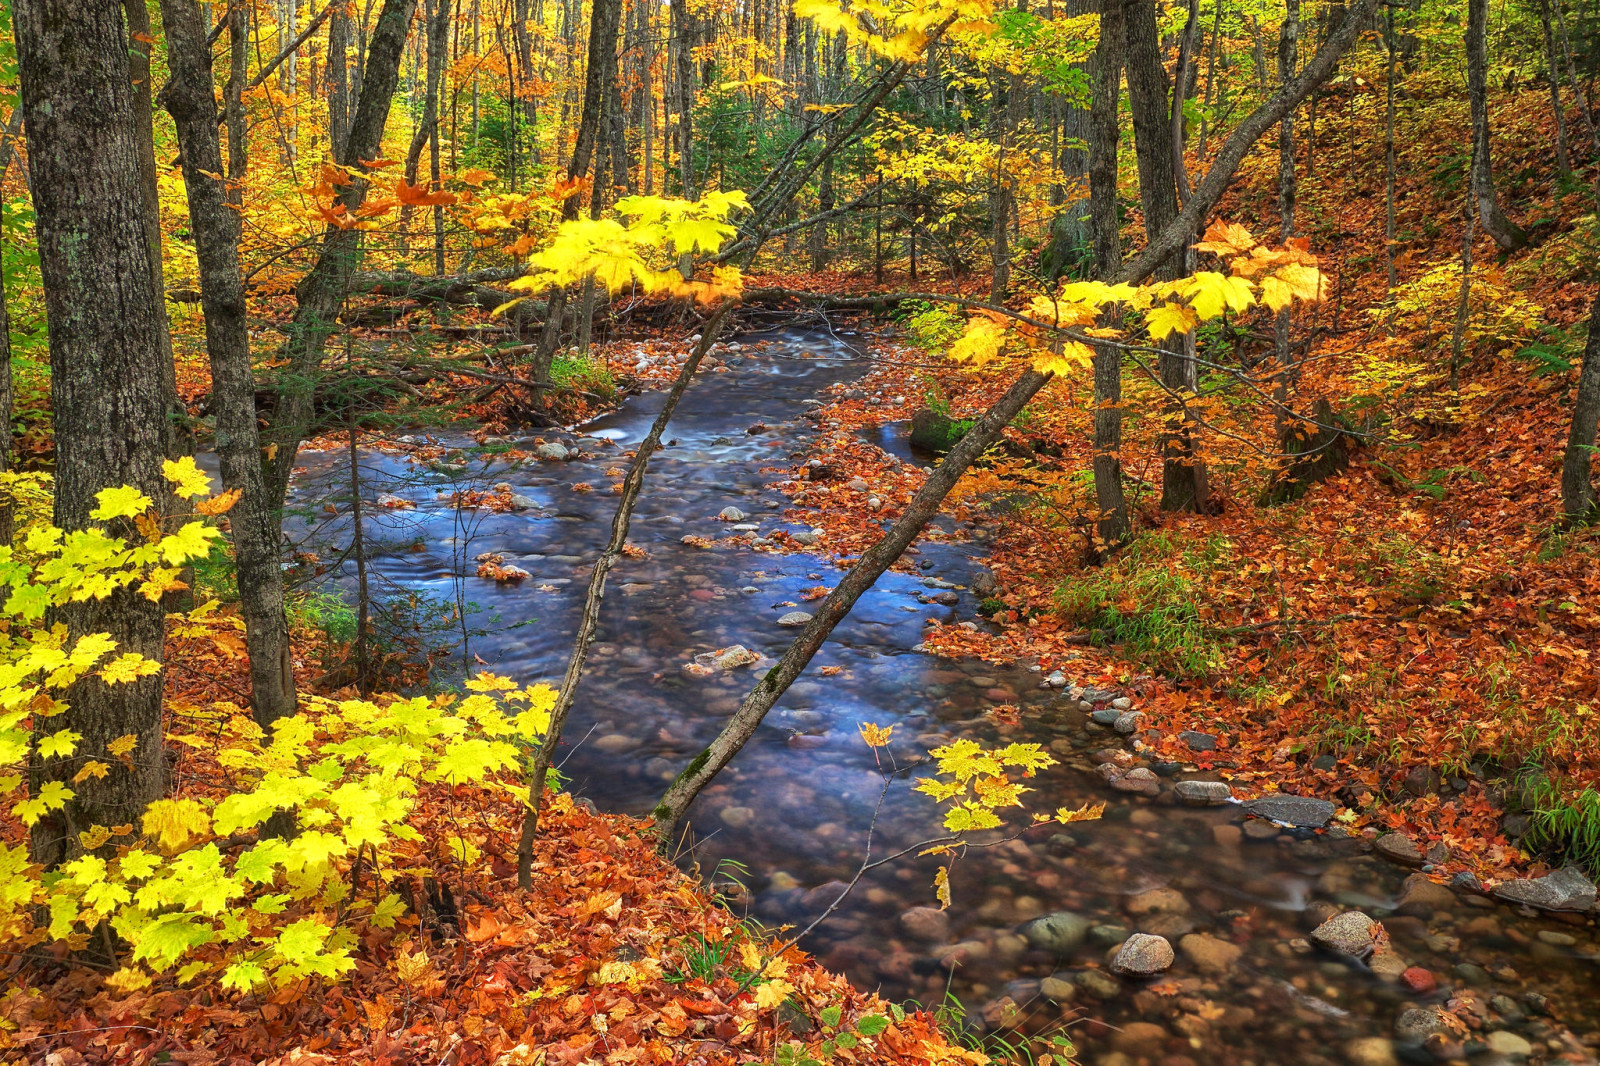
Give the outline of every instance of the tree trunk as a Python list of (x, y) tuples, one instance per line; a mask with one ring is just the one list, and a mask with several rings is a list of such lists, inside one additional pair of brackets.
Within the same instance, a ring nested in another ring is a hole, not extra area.
[(330, 158), (342, 158), (349, 131), (351, 94), (347, 70), (347, 58), (350, 46), (351, 20), (346, 10), (341, 7), (333, 16), (329, 26), (328, 39), (327, 74), (330, 135)]
[[(0, 261), (0, 471), (10, 470), (12, 463), (12, 423), (14, 411), (14, 389), (12, 372), (9, 312), (4, 282), (3, 261)], [(23, 110), (19, 102), (6, 123), (3, 142), (0, 146), (0, 184), (4, 181), (18, 137), (22, 130)], [(0, 493), (0, 546), (11, 546), (15, 532), (13, 500)], [(0, 256), (3, 256), (3, 243), (0, 243)]]
[(1487, 93), (1486, 27), (1488, 15), (1488, 0), (1468, 0), (1466, 39), (1469, 95), (1473, 143), (1471, 181), (1478, 217), (1486, 233), (1505, 251), (1515, 250), (1527, 244), (1527, 234), (1506, 216), (1500, 208), (1493, 178)]
[[(1176, 189), (1167, 78), (1163, 67), (1156, 19), (1155, 0), (1136, 0), (1126, 5), (1127, 77), (1134, 131), (1141, 201), (1147, 236), (1151, 242), (1178, 218), (1179, 210)], [(1163, 460), (1163, 511), (1199, 511), (1206, 503), (1205, 470), (1195, 451), (1194, 437), (1183, 396), (1194, 391), (1194, 365), (1184, 336), (1171, 335), (1161, 343), (1157, 371), (1169, 395), (1161, 441)], [(1184, 274), (1185, 256), (1179, 253), (1168, 258), (1156, 271), (1157, 280), (1172, 280)], [(1191, 233), (1181, 243), (1186, 249)]]
[[(1295, 360), (1290, 341), (1292, 311), (1288, 306), (1276, 313), (1274, 321), (1274, 346), (1277, 364), (1273, 393), (1276, 436), (1280, 453), (1286, 458), (1292, 453), (1290, 435), (1299, 431), (1299, 421), (1292, 417), (1288, 404), (1290, 385), (1294, 378)], [(1279, 129), (1279, 166), (1278, 197), (1280, 216), (1279, 242), (1287, 241), (1294, 234), (1296, 197), (1294, 114), (1291, 110), (1281, 121)], [(1287, 0), (1286, 15), (1281, 27), (1278, 54), (1278, 72), (1281, 85), (1287, 85), (1293, 78), (1296, 69), (1300, 28), (1300, 0)]]
[(1566, 122), (1560, 92), (1560, 61), (1553, 31), (1549, 4), (1549, 0), (1539, 0), (1539, 14), (1546, 55), (1546, 76), (1555, 124), (1555, 143), (1557, 170), (1560, 175), (1567, 176), (1571, 170), (1568, 150)]
[(1387, 288), (1391, 292), (1396, 286), (1395, 245), (1397, 237), (1396, 196), (1395, 106), (1396, 74), (1396, 32), (1393, 7), (1387, 9), (1385, 96), (1385, 257)]
[[(614, 79), (617, 67), (616, 44), (619, 27), (621, 0), (595, 0), (591, 13), (587, 62), (578, 133), (568, 171), (568, 180), (575, 187), (563, 202), (562, 217), (565, 222), (577, 219), (581, 210), (580, 181), (588, 176), (595, 157), (605, 110), (607, 84)], [(546, 321), (530, 369), (533, 380), (546, 380), (562, 334), (564, 312), (568, 296), (564, 286), (550, 291)]]
[(139, 144), (141, 182), (147, 238), (151, 247), (151, 259), (157, 266), (157, 284), (163, 294), (155, 309), (160, 324), (163, 352), (159, 365), (164, 388), (167, 394), (163, 454), (173, 458), (193, 450), (184, 427), (187, 414), (177, 395), (175, 369), (165, 302), (163, 278), (160, 268), (162, 260), (162, 240), (157, 170), (154, 152), (153, 105), (150, 58), (153, 38), (149, 14), (143, 0), (124, 0), (123, 5), (135, 115), (135, 134)]
[(239, 206), (243, 204), (244, 184), (248, 165), (247, 128), (242, 96), (248, 77), (248, 54), (247, 47), (249, 7), (245, 0), (230, 0), (226, 17), (229, 42), (229, 75), (224, 88), (224, 117), (228, 135), (227, 191), (230, 203)]
[[(1120, 143), (1119, 110), (1124, 51), (1123, 8), (1117, 3), (1106, 4), (1100, 16), (1100, 35), (1092, 65), (1092, 87), (1088, 167), (1091, 228), (1097, 277), (1113, 280), (1121, 265), (1117, 203), (1118, 152)], [(1125, 541), (1130, 531), (1129, 509), (1124, 492), (1120, 454), (1122, 435), (1122, 354), (1119, 348), (1105, 345), (1095, 347), (1093, 359), (1094, 401), (1094, 477), (1097, 509), (1096, 534), (1092, 556), (1103, 557)]]
[(197, 0), (161, 0), (171, 80), (161, 96), (175, 123), (181, 150), (192, 234), (196, 250), (212, 382), (211, 408), (215, 416), (215, 442), (225, 488), (242, 493), (229, 515), (250, 667), (252, 712), (262, 727), (295, 711), (297, 703), (285, 609), (281, 564), (279, 500), (268, 492), (262, 467), (245, 300), (239, 257), (240, 218), (218, 177), (223, 168), (215, 114), (214, 84), (204, 18)]
[[(161, 362), (166, 356), (159, 262), (152, 257), (147, 204), (142, 186), (138, 107), (120, 6), (55, 0), (19, 0), (12, 8), (32, 173), (37, 240), (50, 345), (51, 393), (57, 455), (54, 520), (68, 532), (90, 527), (99, 489), (134, 485), (161, 505), (172, 498), (160, 473), (169, 420)], [(144, 808), (162, 792), (165, 775), (161, 731), (161, 674), (111, 686), (90, 675), (65, 693), (66, 708), (56, 715), (35, 714), (33, 730), (39, 737), (67, 727), (80, 734), (79, 751), (96, 755), (125, 734), (139, 738), (130, 761), (109, 760), (109, 775), (72, 784), (73, 798), (33, 827), (32, 859), (52, 867), (82, 851), (79, 833), (94, 826), (136, 825)], [(108, 632), (122, 651), (162, 661), (164, 608), (125, 588), (103, 600), (69, 604), (53, 612), (55, 621), (66, 624), (68, 646), (87, 633)], [(34, 796), (46, 781), (71, 781), (83, 759), (33, 757), (29, 775)], [(130, 523), (117, 523), (119, 533), (135, 535)]]
[(1562, 467), (1562, 495), (1564, 516), (1569, 523), (1590, 522), (1597, 514), (1597, 495), (1591, 472), (1596, 449), (1596, 436), (1600, 421), (1600, 292), (1598, 292), (1591, 307), (1589, 327), (1573, 409), (1573, 415)]
[(692, 200), (697, 199), (693, 143), (693, 107), (696, 99), (697, 81), (692, 52), (697, 40), (697, 18), (689, 9), (688, 0), (670, 0), (670, 18), (676, 42), (676, 68), (675, 73), (678, 119), (677, 141), (679, 148), (679, 166), (682, 198)]
[[(286, 365), (279, 373), (268, 432), (269, 452), (267, 483), (274, 500), (284, 500), (299, 444), (313, 428), (314, 396), (327, 340), (336, 329), (338, 316), (348, 290), (349, 280), (362, 256), (362, 230), (328, 226), (316, 262), (296, 288), (297, 306), (283, 354)], [(348, 169), (352, 181), (341, 189), (339, 199), (352, 214), (363, 204), (369, 184), (361, 160), (378, 160), (383, 132), (399, 78), (399, 67), (416, 0), (385, 0), (371, 38), (363, 73), (362, 84), (344, 155), (337, 161)]]

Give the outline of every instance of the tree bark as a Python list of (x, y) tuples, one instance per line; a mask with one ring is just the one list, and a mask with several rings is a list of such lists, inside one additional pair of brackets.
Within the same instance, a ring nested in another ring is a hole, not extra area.
[[(1176, 150), (1173, 142), (1167, 83), (1159, 42), (1155, 0), (1136, 0), (1126, 5), (1127, 76), (1147, 240), (1152, 242), (1179, 217), (1174, 165)], [(1183, 396), (1195, 391), (1194, 365), (1185, 336), (1171, 335), (1159, 345), (1158, 373), (1169, 396), (1162, 435), (1163, 475), (1162, 509), (1169, 511), (1198, 511), (1206, 505), (1207, 496), (1205, 467), (1196, 454), (1194, 432)], [(1184, 274), (1185, 256), (1175, 254), (1162, 263), (1156, 271), (1157, 280), (1173, 280)], [(1186, 249), (1192, 234), (1187, 234), (1180, 244)]]
[[(164, 289), (160, 265), (162, 261), (162, 239), (157, 169), (154, 153), (153, 102), (150, 56), (153, 38), (149, 14), (143, 0), (123, 0), (123, 5), (135, 115), (135, 134), (139, 144), (141, 183), (147, 239), (150, 244), (152, 261), (157, 264), (157, 284)], [(172, 459), (193, 449), (184, 428), (187, 414), (177, 395), (175, 367), (164, 297), (155, 309), (161, 324), (163, 352), (159, 365), (164, 388), (167, 394), (163, 453)]]
[[(1123, 7), (1109, 2), (1101, 12), (1099, 38), (1093, 60), (1088, 172), (1090, 191), (1090, 220), (1097, 277), (1108, 280), (1114, 279), (1121, 265), (1117, 203), (1118, 154), (1120, 142), (1119, 111), (1124, 49)], [(1094, 400), (1094, 453), (1093, 466), (1097, 508), (1096, 537), (1091, 554), (1098, 559), (1125, 542), (1130, 530), (1130, 514), (1124, 490), (1120, 457), (1122, 434), (1122, 352), (1113, 346), (1103, 345), (1094, 348), (1093, 363)]]
[(1600, 423), (1600, 292), (1597, 293), (1591, 308), (1589, 327), (1573, 409), (1572, 421), (1562, 467), (1562, 493), (1564, 517), (1570, 524), (1594, 520), (1597, 510), (1597, 495), (1591, 472), (1596, 451), (1596, 436)]
[(1560, 175), (1567, 176), (1571, 170), (1568, 150), (1566, 122), (1560, 91), (1560, 62), (1551, 20), (1549, 0), (1539, 0), (1539, 14), (1546, 55), (1546, 77), (1555, 124), (1555, 145), (1557, 169)]
[(262, 464), (244, 291), (239, 258), (240, 218), (218, 176), (224, 171), (216, 117), (211, 53), (206, 41), (205, 21), (197, 0), (162, 0), (161, 9), (171, 80), (161, 96), (174, 121), (180, 145), (192, 236), (195, 244), (211, 374), (216, 446), (225, 488), (242, 494), (229, 516), (250, 668), (252, 712), (262, 727), (295, 711), (297, 702), (285, 608), (281, 563), (280, 500), (268, 493)]
[[(316, 262), (296, 288), (297, 305), (283, 353), (286, 365), (279, 374), (267, 437), (269, 452), (267, 485), (275, 500), (284, 500), (299, 444), (311, 430), (314, 396), (327, 340), (337, 327), (337, 318), (362, 253), (362, 230), (328, 226)], [(363, 204), (369, 184), (361, 161), (378, 159), (384, 129), (399, 77), (399, 67), (416, 0), (385, 0), (371, 38), (363, 73), (361, 89), (344, 154), (337, 161), (349, 171), (351, 181), (339, 193), (339, 200), (352, 214)]]
[(249, 7), (245, 0), (229, 0), (226, 19), (229, 42), (230, 68), (224, 91), (224, 117), (228, 135), (227, 190), (229, 201), (237, 207), (243, 204), (244, 184), (248, 165), (247, 128), (242, 95), (248, 79), (248, 55), (247, 46)]
[(351, 94), (347, 70), (347, 58), (350, 46), (351, 19), (341, 4), (329, 26), (328, 38), (327, 75), (331, 158), (342, 158), (349, 131)]
[(1468, 0), (1466, 39), (1469, 96), (1473, 143), (1471, 181), (1478, 217), (1486, 233), (1505, 251), (1517, 250), (1527, 243), (1527, 234), (1505, 215), (1500, 206), (1493, 177), (1487, 91), (1486, 27), (1488, 15), (1488, 0)]
[[(57, 453), (54, 520), (68, 532), (89, 527), (99, 489), (134, 485), (161, 505), (172, 498), (160, 473), (169, 419), (161, 363), (166, 350), (159, 261), (152, 257), (147, 204), (142, 187), (138, 108), (120, 6), (56, 0), (21, 0), (12, 6), (36, 213), (36, 228), (51, 358), (51, 393)], [(161, 675), (112, 686), (91, 675), (69, 688), (61, 714), (35, 714), (34, 733), (42, 736), (67, 727), (82, 735), (78, 751), (95, 756), (115, 739), (130, 734), (139, 738), (130, 761), (109, 760), (109, 775), (72, 784), (75, 796), (32, 828), (32, 858), (51, 867), (81, 852), (81, 830), (136, 824), (143, 809), (162, 793)], [(127, 588), (103, 600), (69, 604), (53, 613), (68, 629), (68, 646), (88, 633), (108, 632), (122, 651), (162, 661), (164, 608)], [(71, 781), (84, 757), (31, 758), (29, 779), (35, 795), (45, 781)]]
[[(12, 374), (9, 311), (3, 273), (3, 262), (0, 262), (0, 472), (10, 470), (12, 463), (12, 422), (14, 411), (14, 387)], [(0, 144), (0, 184), (4, 180), (15, 145), (22, 128), (23, 110), (19, 103), (14, 109), (5, 126), (3, 144)], [(0, 496), (0, 546), (11, 546), (14, 534), (14, 503), (8, 496)], [(0, 244), (0, 256), (4, 245)]]

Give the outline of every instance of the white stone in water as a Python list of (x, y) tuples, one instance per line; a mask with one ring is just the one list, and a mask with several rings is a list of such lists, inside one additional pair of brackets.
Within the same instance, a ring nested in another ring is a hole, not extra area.
[(737, 507), (731, 505), (722, 509), (717, 516), (718, 520), (726, 522), (743, 522), (747, 517), (746, 513), (741, 510)]
[(511, 498), (511, 504), (513, 508), (520, 511), (525, 510), (536, 509), (538, 506), (538, 502), (524, 495), (517, 494), (513, 494)]
[(812, 618), (812, 614), (802, 611), (791, 611), (780, 617), (777, 622), (779, 626), (792, 628), (806, 625)]
[(868, 510), (876, 511), (881, 510), (885, 503), (877, 496), (871, 496), (867, 501)]
[(553, 461), (563, 461), (568, 459), (570, 454), (567, 448), (559, 443), (552, 442), (539, 445), (536, 451), (539, 459)]
[(386, 493), (379, 496), (376, 501), (379, 506), (391, 509), (410, 509), (416, 506), (412, 502), (394, 494)]

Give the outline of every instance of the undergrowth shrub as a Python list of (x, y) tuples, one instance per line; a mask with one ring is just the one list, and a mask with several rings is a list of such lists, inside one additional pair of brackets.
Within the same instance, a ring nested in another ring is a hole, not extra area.
[(1593, 870), (1600, 870), (1600, 792), (1592, 785), (1573, 792), (1548, 779), (1540, 779), (1534, 787), (1529, 808), (1527, 843), (1537, 849), (1566, 857)]
[(1199, 606), (1204, 600), (1206, 579), (1234, 557), (1229, 540), (1215, 535), (1198, 547), (1182, 548), (1172, 534), (1160, 530), (1135, 538), (1112, 564), (1071, 577), (1057, 589), (1057, 607), (1070, 622), (1089, 629), (1097, 644), (1121, 646), (1129, 655), (1175, 677), (1203, 677), (1215, 673), (1223, 664), (1223, 646), (1217, 634), (1202, 619)]
[(954, 310), (918, 300), (901, 302), (899, 313), (901, 326), (909, 340), (913, 343), (931, 351), (940, 351), (964, 334), (966, 320)]
[(551, 382), (561, 388), (585, 391), (594, 394), (604, 401), (609, 402), (616, 396), (616, 385), (612, 373), (603, 361), (579, 354), (573, 351), (553, 357), (549, 373)]
[[(75, 730), (46, 725), (68, 709), (62, 695), (91, 673), (112, 685), (159, 673), (161, 664), (118, 648), (107, 633), (87, 633), (68, 646), (67, 627), (48, 623), (50, 608), (130, 589), (154, 601), (183, 588), (182, 567), (210, 556), (221, 534), (204, 520), (230, 509), (236, 492), (195, 502), (196, 518), (165, 533), (149, 498), (131, 486), (102, 490), (91, 517), (101, 522), (131, 519), (143, 538), (133, 544), (96, 525), (65, 533), (37, 517), (49, 488), (45, 476), (5, 473), (0, 484), (18, 505), (23, 527), (15, 545), (0, 546), (0, 581), (8, 590), (0, 612), (0, 765), (13, 770), (0, 779), (13, 818), (0, 842), (0, 940), (11, 953), (54, 942), (73, 952), (102, 949), (121, 965), (107, 981), (122, 992), (148, 985), (155, 973), (175, 973), (184, 983), (208, 975), (232, 990), (339, 976), (351, 969), (362, 929), (391, 927), (405, 910), (401, 895), (387, 889), (395, 879), (430, 875), (439, 864), (476, 862), (481, 828), (470, 819), (421, 832), (411, 819), (422, 790), (476, 788), (522, 800), (526, 790), (520, 768), (529, 749), (547, 728), (555, 691), (483, 675), (465, 685), (470, 694), (340, 701), (311, 697), (266, 735), (244, 710), (229, 703), (171, 712), (167, 747), (188, 751), (182, 790), (151, 803), (126, 826), (77, 825), (72, 858), (49, 870), (31, 860), (25, 831), (74, 798), (73, 784), (107, 776), (115, 763), (163, 758), (163, 753), (140, 752), (137, 733), (116, 738), (94, 751)], [(186, 458), (164, 466), (177, 496), (187, 499), (209, 494), (208, 479)], [(211, 600), (176, 620), (175, 635), (193, 638), (208, 624), (216, 603)], [(285, 811), (299, 830), (291, 837), (271, 836), (265, 823)], [(28, 769), (48, 765), (50, 778), (30, 786)]]

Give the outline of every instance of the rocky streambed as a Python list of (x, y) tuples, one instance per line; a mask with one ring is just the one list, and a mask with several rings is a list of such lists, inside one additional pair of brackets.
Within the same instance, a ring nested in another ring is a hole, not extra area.
[[(907, 766), (955, 737), (1042, 743), (1059, 762), (1033, 779), (1027, 801), (1043, 810), (1107, 800), (1103, 820), (1041, 829), (956, 863), (951, 908), (932, 907), (933, 858), (889, 864), (867, 875), (806, 946), (861, 985), (931, 1006), (959, 1000), (971, 1027), (1069, 1035), (1091, 1064), (1198, 1063), (1593, 1062), (1600, 1043), (1600, 950), (1592, 885), (1574, 872), (1485, 894), (1474, 882), (1434, 883), (1431, 857), (1410, 841), (1345, 833), (1326, 800), (1276, 797), (1241, 805), (1218, 775), (1144, 757), (1138, 708), (1126, 694), (1075, 687), (1070, 676), (932, 657), (916, 650), (927, 620), (975, 620), (985, 531), (943, 523), (945, 536), (920, 546), (913, 573), (890, 573), (861, 602), (737, 760), (697, 803), (691, 860), (723, 887), (732, 907), (772, 924), (803, 923), (835, 901), (862, 861), (869, 826), (877, 856), (937, 834), (934, 806), (903, 781), (879, 803), (883, 776), (857, 725), (896, 726), (888, 756)], [(810, 593), (839, 579), (824, 533), (784, 519), (784, 498), (771, 488), (828, 426), (804, 415), (868, 368), (854, 334), (787, 332), (739, 338), (691, 388), (651, 470), (630, 538), (637, 548), (613, 573), (600, 635), (572, 722), (564, 768), (576, 791), (604, 808), (646, 813), (667, 780), (717, 731), (763, 668), (785, 647)], [(366, 546), (378, 586), (473, 605), (470, 655), (521, 680), (559, 678), (593, 558), (606, 538), (626, 449), (643, 436), (661, 398), (647, 393), (577, 431), (481, 444), (463, 435), (437, 437), (426, 461), (369, 451), (363, 459)], [(345, 455), (306, 455), (290, 532), (327, 559), (348, 551), (351, 535)], [(496, 489), (516, 503), (504, 510), (454, 508), (449, 494)], [(475, 576), (483, 558), (528, 575), (508, 582)], [(1198, 757), (1213, 740), (1197, 732), (1183, 737)], [(886, 439), (891, 463), (919, 461)]]

